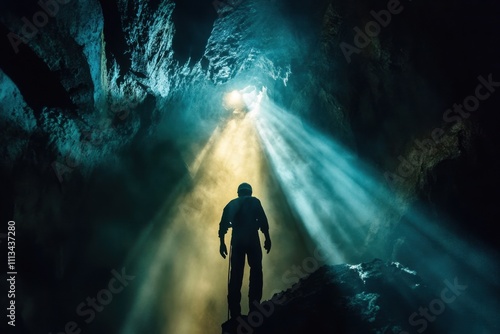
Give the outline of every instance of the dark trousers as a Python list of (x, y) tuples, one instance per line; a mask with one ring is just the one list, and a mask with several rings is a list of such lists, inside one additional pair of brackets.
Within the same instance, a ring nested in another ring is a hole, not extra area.
[(250, 269), (249, 288), (249, 307), (251, 312), (255, 307), (254, 302), (259, 303), (262, 297), (263, 280), (262, 265), (262, 253), (259, 237), (241, 242), (232, 241), (231, 268), (230, 279), (228, 291), (228, 302), (230, 313), (232, 318), (236, 317), (241, 314), (241, 308), (240, 304), (241, 300), (241, 289), (245, 264), (245, 254), (247, 257)]

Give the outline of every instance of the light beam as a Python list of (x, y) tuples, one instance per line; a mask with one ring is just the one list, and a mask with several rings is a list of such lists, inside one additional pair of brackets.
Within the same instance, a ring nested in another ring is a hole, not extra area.
[[(286, 288), (286, 284), (280, 278), (287, 268), (303, 259), (307, 254), (302, 238), (298, 233), (292, 217), (280, 200), (279, 192), (275, 187), (249, 113), (246, 117), (233, 117), (215, 131), (190, 168), (190, 177), (178, 192), (176, 200), (159, 215), (155, 223), (158, 236), (151, 246), (141, 245), (142, 250), (134, 254), (148, 254), (139, 265), (144, 269), (141, 286), (131, 312), (123, 329), (124, 334), (139, 333), (149, 328), (152, 314), (163, 320), (160, 326), (161, 333), (218, 334), (227, 313), (227, 281), (228, 259), (224, 260), (219, 255), (218, 225), (224, 207), (236, 194), (236, 189), (241, 182), (249, 182), (254, 188), (254, 195), (261, 199), (270, 223), (270, 231), (273, 242), (273, 251), (263, 259), (264, 277), (264, 298), (270, 298), (272, 294)], [(242, 290), (242, 311), (247, 312), (248, 271), (247, 269)], [(226, 237), (226, 244), (230, 245), (230, 232)]]
[[(316, 249), (328, 250), (331, 257), (326, 263), (357, 263), (371, 260), (375, 257), (389, 260), (399, 252), (387, 248), (387, 235), (393, 228), (390, 224), (399, 222), (404, 214), (408, 214), (407, 233), (416, 239), (410, 243), (413, 265), (420, 258), (424, 258), (426, 271), (419, 272), (426, 280), (454, 279), (448, 275), (460, 275), (466, 279), (475, 279), (477, 284), (465, 298), (453, 305), (472, 312), (478, 309), (482, 300), (497, 288), (498, 267), (492, 255), (478, 245), (465, 240), (455, 231), (441, 227), (442, 222), (434, 222), (422, 215), (406, 212), (410, 201), (403, 199), (385, 187), (382, 175), (362, 162), (358, 157), (300, 119), (277, 106), (266, 98), (265, 89), (258, 93), (250, 87), (239, 92), (243, 104), (250, 107), (250, 112), (230, 119), (216, 130), (190, 166), (190, 178), (180, 186), (175, 199), (157, 219), (158, 242), (149, 247), (139, 246), (133, 254), (146, 254), (139, 267), (144, 269), (143, 277), (136, 301), (124, 327), (123, 334), (134, 334), (152, 328), (148, 322), (158, 318), (164, 319), (157, 332), (170, 333), (214, 334), (219, 332), (220, 323), (225, 321), (227, 285), (227, 262), (219, 258), (217, 232), (222, 207), (234, 196), (238, 184), (244, 181), (250, 182), (261, 199), (269, 217), (273, 242), (272, 256), (264, 257), (264, 298), (270, 298), (273, 291), (288, 288), (290, 281), (283, 276), (291, 266), (299, 264)], [(481, 317), (484, 323), (492, 322), (493, 312)], [(279, 202), (282, 194), (288, 205)], [(488, 310), (495, 310), (494, 305), (488, 304)], [(305, 238), (297, 229), (303, 231), (309, 238)], [(246, 305), (243, 297), (242, 306), (245, 313)]]

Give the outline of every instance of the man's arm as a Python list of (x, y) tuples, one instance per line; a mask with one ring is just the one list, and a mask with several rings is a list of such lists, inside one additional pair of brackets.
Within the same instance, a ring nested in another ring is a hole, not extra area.
[(219, 251), (221, 256), (225, 259), (228, 254), (227, 247), (226, 247), (224, 238), (226, 233), (227, 233), (229, 227), (229, 223), (230, 223), (227, 216), (227, 206), (223, 211), (222, 217), (219, 225), (219, 229), (218, 234), (220, 241), (220, 247)]
[(225, 259), (228, 254), (227, 248), (225, 244), (224, 237), (223, 235), (221, 238), (220, 236), (220, 247), (219, 251), (222, 257)]
[(259, 200), (259, 213), (258, 217), (260, 225), (260, 228), (265, 237), (264, 248), (267, 252), (268, 253), (270, 252), (272, 243), (271, 244), (271, 240), (269, 232), (269, 226), (268, 222), (267, 217), (261, 204)]
[(268, 229), (267, 231), (263, 231), (265, 238), (264, 244), (264, 248), (267, 252), (268, 253), (270, 252), (272, 243), (271, 244), (271, 240)]

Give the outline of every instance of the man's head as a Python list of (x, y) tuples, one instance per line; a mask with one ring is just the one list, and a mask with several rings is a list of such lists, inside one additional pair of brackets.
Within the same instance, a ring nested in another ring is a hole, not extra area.
[(246, 183), (239, 184), (237, 192), (239, 197), (244, 196), (251, 196), (252, 194), (252, 188), (250, 184)]

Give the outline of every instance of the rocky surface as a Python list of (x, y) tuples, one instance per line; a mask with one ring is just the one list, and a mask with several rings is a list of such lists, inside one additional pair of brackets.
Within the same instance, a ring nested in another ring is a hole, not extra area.
[[(291, 333), (295, 334), (304, 333), (382, 333), (401, 334), (422, 332), (431, 333), (442, 333), (450, 319), (454, 319), (454, 311), (449, 309), (441, 310), (435, 305), (447, 305), (443, 302), (437, 302), (441, 297), (433, 292), (433, 287), (426, 286), (416, 273), (396, 262), (385, 262), (377, 259), (370, 262), (353, 265), (346, 264), (331, 266), (324, 266), (298, 282), (289, 289), (273, 296), (270, 300), (263, 302), (258, 309), (239, 319), (229, 321), (222, 325), (222, 334), (239, 333)], [(439, 311), (436, 318), (430, 310), (429, 316), (434, 320), (429, 321), (419, 312), (425, 308), (429, 308), (429, 303), (433, 303), (431, 310)]]

